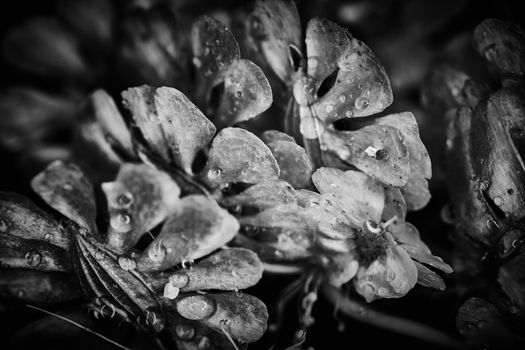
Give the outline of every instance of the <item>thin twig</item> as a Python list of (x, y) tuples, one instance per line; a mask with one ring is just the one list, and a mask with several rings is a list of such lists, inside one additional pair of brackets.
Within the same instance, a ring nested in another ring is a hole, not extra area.
[(90, 329), (85, 326), (67, 318), (58, 314), (54, 313), (38, 307), (32, 305), (26, 304), (27, 307), (33, 309), (37, 310), (60, 319), (64, 321), (74, 325), (81, 329), (85, 330), (85, 331), (95, 335), (100, 338), (112, 344), (121, 349), (126, 350), (131, 350), (131, 349), (120, 344), (115, 341), (110, 339), (105, 336)]
[(464, 347), (459, 341), (445, 333), (417, 322), (382, 313), (371, 309), (362, 304), (347, 297), (342, 293), (340, 289), (336, 288), (325, 283), (322, 287), (322, 292), (331, 303), (339, 307), (341, 313), (356, 320), (412, 337), (431, 343), (450, 348), (455, 348), (459, 349)]

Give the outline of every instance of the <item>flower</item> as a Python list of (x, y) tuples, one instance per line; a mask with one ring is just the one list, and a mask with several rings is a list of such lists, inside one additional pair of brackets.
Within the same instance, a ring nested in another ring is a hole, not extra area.
[[(21, 282), (10, 275), (2, 276), (2, 294), (7, 293), (19, 298), (31, 297), (42, 300), (50, 295), (60, 301), (73, 294), (51, 271), (74, 272), (84, 292), (98, 312), (104, 314), (104, 308), (109, 308), (112, 312), (128, 322), (138, 321), (138, 326), (158, 332), (166, 328), (181, 346), (207, 341), (219, 347), (228, 347), (228, 336), (243, 343), (256, 341), (265, 332), (267, 315), (265, 305), (258, 298), (237, 291), (255, 284), (262, 277), (262, 264), (254, 252), (241, 248), (217, 250), (234, 237), (239, 227), (237, 220), (212, 200), (202, 195), (191, 195), (179, 199), (180, 188), (167, 174), (144, 165), (127, 164), (122, 167), (116, 180), (102, 185), (109, 207), (108, 243), (104, 243), (104, 235), (97, 224), (97, 209), (93, 187), (76, 165), (55, 161), (33, 179), (32, 187), (49, 206), (61, 214), (62, 225), (21, 195), (3, 193), (0, 208), (3, 242), (15, 241), (20, 243), (2, 251), (2, 263), (12, 267), (22, 268), (30, 274), (32, 270), (43, 270), (48, 278), (32, 286), (30, 278)], [(164, 223), (159, 233), (144, 250), (135, 250), (137, 241), (160, 223)], [(112, 244), (113, 232), (127, 233), (126, 244)], [(57, 290), (30, 290), (34, 288), (46, 288), (46, 280)], [(181, 326), (191, 330), (192, 336), (178, 332)], [(194, 293), (208, 289), (223, 291), (216, 293)], [(184, 265), (193, 260), (199, 260), (189, 269)], [(113, 246), (129, 248), (124, 251), (116, 251)]]

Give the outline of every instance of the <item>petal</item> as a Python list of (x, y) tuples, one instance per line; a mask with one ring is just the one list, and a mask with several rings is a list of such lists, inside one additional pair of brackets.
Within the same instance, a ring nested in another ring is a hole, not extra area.
[(525, 298), (524, 287), (525, 275), (523, 268), (525, 261), (525, 246), (522, 244), (517, 254), (513, 257), (505, 262), (499, 269), (497, 279), (502, 288), (511, 301), (522, 310), (525, 310)]
[(165, 87), (157, 89), (145, 85), (140, 87), (131, 88), (122, 93), (126, 107), (130, 109), (135, 120), (150, 148), (168, 164), (175, 163), (191, 174), (191, 166), (197, 152), (209, 142), (215, 132), (215, 127), (181, 92), (175, 89)]
[(248, 131), (238, 128), (225, 128), (219, 132), (213, 141), (211, 147), (208, 160), (201, 174), (204, 180), (210, 187), (215, 188), (232, 183), (246, 183), (251, 184), (261, 182), (265, 180), (277, 179), (279, 175), (279, 169), (275, 159), (266, 145), (258, 138)]
[(400, 188), (401, 193), (406, 203), (406, 209), (413, 211), (419, 210), (426, 206), (431, 199), (431, 195), (429, 189), (429, 183), (427, 179), (422, 176), (414, 175), (409, 178), (407, 184)]
[(72, 164), (59, 161), (55, 161), (49, 165), (46, 169), (33, 178), (31, 185), (33, 189), (46, 203), (66, 217), (79, 225), (82, 230), (87, 229), (91, 235), (98, 235), (95, 223), (96, 213), (96, 206), (93, 189), (91, 184), (78, 167)]
[(239, 222), (225, 210), (219, 207), (217, 203), (203, 196), (197, 195), (191, 195), (181, 199), (176, 212), (167, 219), (159, 235), (138, 258), (138, 268), (142, 270), (163, 270), (185, 261), (197, 259), (207, 255), (230, 241), (238, 232)]
[[(389, 80), (383, 67), (368, 47), (362, 42), (345, 33), (341, 28), (334, 24), (327, 25), (328, 21), (317, 22), (317, 26), (312, 26), (313, 29), (321, 24), (323, 36), (333, 32), (336, 33), (337, 48), (326, 51), (330, 58), (308, 56), (309, 72), (314, 70), (317, 77), (322, 78), (328, 74), (336, 74), (335, 81), (327, 92), (322, 91), (323, 95), (319, 97), (312, 106), (315, 115), (326, 123), (330, 123), (338, 119), (369, 116), (381, 112), (393, 102), (393, 96)], [(320, 66), (319, 70), (311, 68), (314, 61)], [(320, 39), (332, 43), (333, 37), (327, 39)], [(343, 34), (349, 37), (344, 39)], [(319, 86), (323, 81), (318, 81)]]
[(301, 25), (297, 9), (293, 1), (257, 1), (253, 12), (248, 18), (248, 33), (258, 49), (277, 75), (283, 82), (288, 83), (291, 79), (291, 75), (296, 68), (293, 63), (291, 50), (297, 53), (301, 45)]
[(368, 220), (379, 223), (384, 206), (385, 200), (384, 188), (379, 183), (363, 173), (356, 171), (342, 171), (338, 169), (330, 168), (319, 168), (312, 176), (312, 180), (320, 193), (335, 193), (340, 200), (347, 215), (355, 225), (362, 226)]
[(225, 197), (220, 202), (222, 206), (230, 207), (241, 206), (243, 211), (256, 209), (257, 210), (264, 210), (268, 208), (282, 204), (295, 203), (296, 201), (295, 191), (291, 185), (282, 180), (270, 180), (255, 184), (237, 195)]
[(362, 269), (358, 272), (357, 279), (355, 284), (357, 292), (365, 298), (368, 303), (377, 298), (397, 298), (403, 296), (416, 285), (418, 273), (416, 267), (408, 254), (401, 248), (390, 238), (386, 251), (386, 256), (384, 262), (380, 259), (376, 260), (370, 264), (368, 268)]
[(383, 221), (387, 221), (395, 216), (399, 219), (403, 221), (406, 216), (407, 212), (407, 206), (404, 198), (400, 189), (394, 187), (386, 186), (384, 187), (385, 199), (385, 203), (381, 218)]
[(193, 55), (194, 55), (193, 62), (195, 66), (197, 74), (197, 90), (196, 95), (201, 107), (205, 105), (209, 93), (214, 85), (218, 84), (223, 78), (225, 74), (232, 64), (239, 60), (240, 54), (238, 45), (233, 35), (225, 25), (213, 18), (208, 16), (203, 16), (193, 23), (191, 35)]
[(240, 217), (241, 228), (241, 233), (257, 241), (266, 243), (267, 245), (277, 249), (288, 258), (300, 258), (309, 257), (311, 254), (309, 250), (313, 246), (316, 228), (316, 224), (306, 210), (294, 204), (284, 204), (267, 209), (255, 215), (247, 217)]
[(166, 289), (175, 288), (183, 292), (189, 292), (209, 289), (218, 290), (230, 290), (235, 291), (253, 286), (261, 279), (263, 271), (263, 265), (256, 254), (250, 250), (242, 248), (232, 248), (218, 251), (200, 261), (189, 269), (180, 269), (174, 272), (168, 272), (159, 277), (155, 277), (156, 282), (160, 280), (164, 282), (164, 296), (166, 297)]
[(233, 62), (224, 76), (224, 93), (221, 98), (220, 104), (215, 114), (216, 116), (215, 120), (218, 125), (226, 126), (230, 126), (240, 122), (249, 120), (257, 116), (267, 110), (271, 105), (273, 100), (271, 87), (266, 77), (260, 68), (252, 62), (248, 60), (243, 59)]
[(476, 28), (473, 35), (473, 41), (474, 47), (479, 54), (483, 56), (491, 70), (499, 77), (503, 80), (508, 79), (522, 81), (525, 71), (525, 34), (522, 29), (518, 25), (496, 19), (486, 19), (479, 25)]
[(284, 141), (274, 141), (267, 144), (267, 145), (275, 158), (280, 169), (280, 178), (289, 183), (296, 189), (307, 187), (310, 185), (310, 180), (313, 170), (313, 166), (304, 148), (298, 145), (294, 142)]
[(219, 294), (195, 295), (188, 296), (177, 300), (176, 305), (177, 311), (184, 317), (191, 320), (198, 320), (207, 326), (219, 331), (225, 331), (235, 339), (242, 342), (253, 342), (259, 339), (265, 333), (267, 326), (268, 314), (265, 305), (258, 299), (248, 294), (236, 293), (217, 293)]
[(2, 54), (10, 64), (23, 70), (42, 75), (65, 77), (69, 78), (74, 77), (88, 78), (92, 79), (94, 75), (87, 75), (87, 67), (81, 55), (79, 44), (74, 36), (63, 26), (55, 19), (42, 17), (33, 19), (16, 27), (8, 34), (3, 43), (2, 48)]
[(106, 238), (108, 247), (118, 254), (123, 254), (135, 245), (142, 236), (161, 222), (171, 213), (175, 210), (179, 202), (180, 189), (168, 174), (145, 165), (124, 164), (121, 168), (115, 181), (101, 184), (107, 199), (110, 221)]
[(321, 146), (322, 150), (325, 146), (327, 151), (336, 154), (340, 159), (349, 164), (354, 166), (368, 175), (386, 184), (394, 186), (405, 186), (410, 176), (410, 160), (408, 150), (403, 141), (403, 137), (399, 130), (390, 126), (382, 126), (370, 125), (362, 128), (356, 131), (328, 131), (322, 134), (320, 138)]
[(62, 229), (60, 225), (48, 214), (43, 211), (28, 199), (18, 194), (6, 192), (0, 192), (0, 232), (24, 239), (33, 240), (46, 241), (61, 248), (68, 249), (70, 246), (71, 238), (68, 232)]
[(417, 283), (423, 286), (428, 287), (434, 288), (442, 291), (446, 289), (445, 283), (441, 277), (437, 274), (425, 266), (421, 264), (416, 261), (413, 261), (416, 267), (418, 272), (418, 276)]
[(293, 137), (283, 132), (276, 130), (267, 130), (262, 133), (260, 137), (262, 141), (266, 144), (268, 144), (275, 141), (286, 141), (294, 143), (296, 143)]
[(359, 268), (359, 264), (351, 254), (345, 254), (343, 255), (339, 255), (331, 258), (331, 262), (329, 271), (328, 280), (331, 285), (340, 288), (344, 284), (348, 282), (355, 277), (357, 273)]

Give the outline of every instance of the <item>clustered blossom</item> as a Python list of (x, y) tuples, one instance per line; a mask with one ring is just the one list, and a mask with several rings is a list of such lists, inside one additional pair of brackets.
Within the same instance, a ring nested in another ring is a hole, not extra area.
[[(155, 332), (168, 330), (180, 348), (223, 348), (256, 341), (265, 333), (268, 314), (263, 303), (253, 296), (235, 292), (255, 285), (262, 276), (263, 263), (299, 266), (300, 271), (321, 271), (314, 284), (327, 283), (336, 287), (351, 286), (369, 302), (379, 298), (397, 298), (406, 295), (417, 283), (442, 290), (446, 287), (441, 277), (427, 266), (451, 273), (451, 267), (432, 254), (414, 226), (405, 221), (408, 210), (420, 209), (431, 199), (427, 186), (432, 173), (429, 156), (420, 138), (416, 120), (410, 112), (373, 117), (391, 104), (393, 96), (385, 70), (367, 46), (333, 22), (316, 18), (308, 21), (304, 51), (298, 14), (293, 1), (256, 1), (254, 12), (246, 17), (239, 33), (239, 44), (227, 26), (206, 15), (190, 23), (161, 7), (133, 9), (125, 20), (125, 39), (117, 54), (122, 67), (137, 67), (138, 83), (123, 91), (121, 104), (100, 88), (84, 100), (74, 124), (75, 140), (67, 155), (80, 166), (56, 160), (32, 180), (33, 190), (60, 215), (61, 224), (22, 196), (4, 193), (0, 202), (1, 238), (9, 247), (0, 251), (1, 263), (22, 271), (43, 270), (42, 276), (56, 286), (56, 301), (79, 296), (69, 290), (82, 290), (100, 314), (109, 309), (127, 321)], [(288, 108), (278, 106), (286, 133), (271, 129), (260, 133), (260, 138), (247, 129), (262, 114), (272, 113), (271, 106), (284, 101)], [(1, 293), (27, 300), (29, 286), (8, 275)], [(74, 272), (82, 288), (50, 280), (52, 272)], [(35, 294), (34, 301), (49, 297), (52, 291), (45, 289)], [(94, 200), (99, 186), (106, 202)]]

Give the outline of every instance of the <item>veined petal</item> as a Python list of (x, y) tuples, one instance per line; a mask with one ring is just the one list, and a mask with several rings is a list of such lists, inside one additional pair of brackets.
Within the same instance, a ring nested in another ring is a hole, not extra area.
[(298, 189), (306, 187), (311, 183), (310, 179), (313, 171), (313, 166), (308, 155), (303, 147), (299, 146), (295, 142), (283, 141), (274, 141), (267, 144), (277, 162), (280, 169), (280, 178), (285, 181), (291, 184), (294, 188)]

